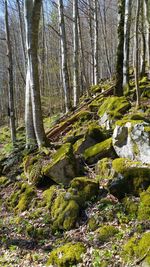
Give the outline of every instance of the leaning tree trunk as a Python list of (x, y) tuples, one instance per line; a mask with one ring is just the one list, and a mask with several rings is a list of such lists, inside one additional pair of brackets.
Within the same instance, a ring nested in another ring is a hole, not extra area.
[(123, 95), (123, 68), (124, 50), (124, 22), (125, 4), (125, 0), (118, 0), (118, 13), (119, 17), (118, 28), (118, 41), (117, 54), (116, 71), (116, 84), (114, 92), (114, 95), (121, 96)]
[(63, 85), (65, 100), (65, 104), (66, 114), (71, 108), (71, 102), (70, 91), (69, 78), (67, 62), (67, 49), (66, 38), (66, 34), (64, 18), (63, 4), (63, 0), (58, 0), (58, 5), (59, 19), (59, 23), (61, 47), (61, 65), (62, 73)]
[(74, 107), (78, 106), (80, 94), (79, 81), (79, 48), (78, 31), (78, 23), (77, 19), (78, 15), (78, 0), (73, 0), (73, 51), (74, 49), (73, 58), (73, 89), (74, 103)]
[(8, 11), (7, 0), (5, 0), (5, 22), (6, 40), (7, 47), (8, 65), (8, 81), (9, 79), (8, 88), (8, 98), (9, 103), (8, 108), (8, 114), (10, 118), (10, 122), (11, 138), (13, 145), (15, 145), (16, 139), (16, 133), (15, 116), (14, 98), (13, 77), (13, 64), (12, 53), (12, 49), (10, 37), (9, 25), (8, 16)]
[[(30, 91), (31, 93), (32, 113), (34, 130), (38, 146), (40, 147), (46, 144), (46, 138), (43, 125), (40, 94), (39, 78), (38, 65), (38, 37), (39, 25), (41, 8), (42, 4), (42, 0), (25, 0), (25, 11), (26, 33), (27, 55), (28, 65), (27, 74), (27, 78), (26, 91), (29, 91), (28, 96), (29, 98), (30, 96)], [(33, 133), (32, 129), (27, 129), (27, 132), (31, 132)], [(30, 143), (30, 140), (27, 136), (28, 140), (28, 143)], [(26, 124), (26, 129), (28, 126), (28, 124)], [(27, 102), (30, 103), (30, 101)], [(29, 118), (26, 119), (29, 120)], [(31, 137), (34, 138), (34, 136)], [(32, 145), (32, 140), (31, 143)]]
[(123, 69), (123, 88), (129, 90), (129, 61), (130, 43), (130, 37), (131, 19), (132, 1), (133, 0), (126, 0), (125, 3), (125, 12), (124, 29), (124, 52)]

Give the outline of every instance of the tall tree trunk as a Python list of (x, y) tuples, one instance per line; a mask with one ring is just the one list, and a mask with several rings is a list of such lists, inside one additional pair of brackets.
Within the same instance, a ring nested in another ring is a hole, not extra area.
[(15, 145), (16, 139), (16, 133), (15, 116), (14, 98), (13, 77), (13, 65), (12, 50), (10, 37), (9, 22), (8, 15), (8, 11), (7, 0), (5, 0), (5, 22), (6, 40), (7, 48), (8, 66), (8, 81), (9, 79), (8, 87), (8, 91), (9, 105), (8, 109), (9, 109), (10, 125), (11, 134), (11, 138), (13, 145)]
[(61, 47), (61, 65), (62, 73), (63, 85), (65, 100), (65, 106), (66, 114), (71, 108), (71, 102), (70, 91), (69, 78), (67, 62), (67, 51), (66, 36), (65, 23), (64, 18), (63, 1), (64, 0), (58, 0), (58, 4), (59, 18), (59, 27), (60, 31)]
[(91, 52), (91, 56), (90, 60), (91, 62), (90, 66), (91, 80), (92, 85), (94, 85), (94, 40), (93, 25), (93, 9), (91, 0), (88, 0), (88, 7), (89, 5), (88, 11), (89, 15), (88, 13), (89, 21), (88, 19), (89, 25), (89, 32), (90, 38)]
[(141, 4), (140, 0), (136, 0), (137, 4), (136, 10), (135, 25), (135, 68), (134, 70), (135, 74), (135, 78), (136, 94), (137, 98), (136, 105), (138, 108), (140, 104), (140, 98), (139, 81), (139, 49), (138, 38), (139, 22), (140, 8), (140, 4)]
[(141, 45), (141, 63), (140, 76), (141, 78), (145, 76), (146, 72), (146, 43), (145, 28), (144, 10), (144, 2), (141, 2), (141, 38), (142, 36)]
[(74, 103), (74, 107), (78, 106), (80, 94), (79, 81), (79, 47), (78, 30), (78, 24), (77, 20), (78, 14), (78, 0), (73, 0), (73, 51), (74, 49), (73, 58), (73, 89)]
[(121, 96), (123, 95), (123, 68), (124, 50), (124, 23), (125, 5), (125, 0), (118, 0), (118, 35), (118, 41), (117, 54), (116, 71), (116, 84), (114, 92), (114, 95)]
[(149, 66), (149, 73), (150, 71), (150, 0), (145, 0), (144, 3), (144, 10), (146, 21), (146, 37), (147, 35), (146, 42), (147, 58), (148, 68)]
[[(40, 92), (39, 80), (38, 65), (38, 37), (39, 25), (42, 0), (25, 0), (25, 11), (26, 33), (27, 53), (28, 63), (28, 67), (27, 74), (29, 77), (29, 81), (26, 86), (29, 84), (29, 92), (31, 89), (31, 96), (32, 108), (33, 120), (34, 130), (36, 138), (37, 143), (39, 147), (46, 145), (46, 138), (44, 130), (42, 115), (41, 105)], [(28, 88), (25, 89), (28, 90)]]
[(131, 20), (132, 2), (132, 0), (125, 0), (125, 13), (124, 30), (124, 52), (123, 69), (123, 88), (129, 90), (129, 61), (130, 43), (130, 36)]
[(94, 11), (94, 83), (95, 85), (98, 84), (99, 78), (98, 63), (98, 13), (97, 15), (98, 11), (98, 1), (96, 0), (93, 1)]

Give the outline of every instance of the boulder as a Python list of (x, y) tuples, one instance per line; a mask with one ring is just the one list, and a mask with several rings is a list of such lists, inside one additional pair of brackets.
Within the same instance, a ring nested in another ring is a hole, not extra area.
[(121, 198), (125, 197), (126, 194), (131, 194), (137, 196), (145, 189), (150, 185), (150, 165), (145, 165), (140, 162), (134, 161), (124, 158), (117, 158), (119, 159), (115, 159), (112, 163), (112, 170), (113, 168), (112, 175), (112, 179), (108, 181), (108, 182), (107, 186), (111, 194), (115, 196), (120, 199)]
[(49, 178), (55, 182), (57, 184), (62, 184), (66, 186), (70, 183), (70, 182), (76, 175), (76, 162), (72, 151), (72, 147), (70, 143), (65, 143), (67, 144), (62, 145), (60, 149), (53, 155), (51, 160), (45, 161), (44, 166), (43, 166), (41, 171), (44, 176)]
[(83, 154), (84, 158), (88, 164), (92, 164), (97, 162), (99, 160), (105, 157), (115, 158), (116, 156), (115, 150), (114, 149), (112, 145), (112, 138), (109, 138), (102, 142), (98, 143), (95, 145), (86, 149), (84, 153)]
[(136, 160), (140, 161), (144, 163), (150, 163), (150, 124), (147, 123), (143, 121), (137, 121), (131, 120), (133, 121), (118, 121), (114, 130), (112, 138), (113, 146), (118, 156), (124, 158), (122, 157), (127, 158), (132, 160)]
[(150, 221), (150, 188), (149, 186), (147, 190), (142, 192), (140, 195), (140, 202), (138, 212), (138, 220), (141, 221), (146, 221), (144, 220)]
[(109, 129), (113, 128), (113, 125), (116, 120), (120, 119), (123, 115), (131, 106), (131, 105), (124, 95), (123, 97), (111, 96), (112, 97), (107, 97), (106, 99), (100, 107), (98, 112), (99, 118), (100, 116), (99, 123), (99, 124), (109, 130)]

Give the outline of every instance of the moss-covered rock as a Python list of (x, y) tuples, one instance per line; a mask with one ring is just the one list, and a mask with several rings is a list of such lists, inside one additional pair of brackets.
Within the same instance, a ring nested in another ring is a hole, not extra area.
[(112, 138), (113, 140), (113, 146), (118, 156), (128, 158), (132, 160), (136, 160), (141, 161), (144, 163), (150, 163), (150, 133), (148, 129), (150, 124), (142, 121), (131, 120), (127, 121), (125, 120), (121, 120), (116, 123), (116, 126), (114, 130)]
[(149, 222), (150, 218), (150, 186), (148, 189), (140, 194), (140, 203), (138, 213), (138, 220), (143, 221), (148, 220)]
[(127, 99), (123, 96), (124, 97), (110, 96), (112, 97), (107, 97), (106, 99), (100, 107), (98, 113), (98, 114), (100, 118), (100, 124), (108, 129), (112, 128), (114, 121), (122, 117), (124, 112), (126, 112), (131, 106)]
[(47, 177), (54, 181), (55, 183), (59, 184), (68, 185), (69, 183), (76, 175), (77, 170), (76, 169), (76, 162), (72, 151), (72, 147), (70, 143), (65, 143), (67, 144), (62, 145), (60, 149), (54, 154), (51, 161), (46, 161), (43, 167), (42, 168), (42, 174)]
[(73, 198), (70, 193), (68, 198), (68, 196), (66, 192), (63, 192), (59, 191), (57, 196), (55, 199), (51, 208), (51, 212), (52, 226), (53, 231), (60, 230), (69, 230), (75, 227), (79, 214), (80, 209), (78, 204)]
[(127, 214), (130, 220), (131, 219), (135, 219), (137, 216), (138, 209), (139, 203), (139, 198), (136, 198), (132, 196), (128, 196), (130, 197), (125, 197), (122, 202), (124, 206), (125, 210), (125, 211)]
[(140, 193), (150, 185), (150, 166), (148, 165), (144, 165), (140, 162), (138, 162), (123, 158), (117, 158), (119, 159), (115, 159), (112, 163), (112, 167), (114, 171), (113, 175), (112, 180), (109, 181), (108, 186), (110, 193), (118, 197), (118, 198), (122, 198), (127, 194), (131, 194), (131, 193), (136, 196), (139, 196)]
[(104, 243), (105, 242), (106, 242), (116, 234), (119, 232), (117, 228), (111, 225), (107, 225), (103, 226), (96, 230), (96, 234), (99, 241)]
[(78, 177), (73, 179), (70, 185), (70, 191), (74, 190), (75, 194), (79, 197), (79, 200), (81, 204), (81, 206), (84, 206), (86, 201), (89, 201), (96, 198), (98, 196), (99, 190), (99, 186), (97, 182), (93, 180), (86, 177)]
[(122, 256), (125, 262), (128, 263), (133, 263), (137, 260), (138, 260), (144, 263), (143, 264), (142, 266), (150, 266), (150, 232), (147, 232), (143, 234), (141, 238), (140, 238), (136, 235), (135, 235), (131, 238), (128, 241), (124, 246)]
[(111, 179), (113, 177), (114, 171), (112, 168), (112, 159), (110, 158), (103, 158), (102, 160), (98, 161), (95, 167), (95, 172), (97, 176), (98, 180), (105, 179)]
[(47, 207), (50, 209), (52, 205), (54, 199), (55, 199), (57, 192), (58, 189), (57, 186), (54, 185), (52, 186), (48, 189), (43, 192), (43, 195), (44, 201)]
[(15, 190), (16, 191), (12, 193), (10, 197), (7, 201), (7, 205), (10, 209), (13, 208), (17, 212), (21, 212), (26, 210), (30, 207), (32, 200), (36, 195), (36, 192), (34, 187), (24, 183), (20, 185), (18, 184)]
[(99, 160), (105, 157), (115, 158), (116, 156), (116, 154), (113, 148), (112, 143), (112, 138), (110, 138), (102, 142), (98, 143), (95, 145), (86, 149), (83, 155), (86, 161), (90, 164), (96, 163)]
[(81, 259), (82, 254), (86, 252), (86, 249), (83, 243), (79, 242), (74, 244), (70, 242), (52, 251), (50, 255), (49, 259), (47, 263), (47, 266), (51, 266), (66, 267), (74, 266), (76, 264), (82, 261), (82, 257)]

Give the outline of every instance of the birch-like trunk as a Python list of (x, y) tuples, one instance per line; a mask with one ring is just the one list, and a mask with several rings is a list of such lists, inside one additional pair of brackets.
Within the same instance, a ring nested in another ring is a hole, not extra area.
[[(27, 112), (27, 109), (26, 111), (29, 116), (30, 114), (30, 118), (26, 118), (26, 128), (27, 128), (29, 124), (28, 125), (27, 120), (31, 119), (31, 116), (32, 116), (35, 135), (38, 146), (40, 147), (46, 144), (46, 138), (43, 125), (42, 113), (41, 106), (40, 89), (39, 82), (38, 61), (38, 33), (40, 17), (41, 8), (42, 4), (42, 0), (25, 0), (25, 11), (26, 33), (27, 56), (28, 64), (27, 75), (26, 94), (29, 100), (31, 94), (32, 111), (32, 115), (31, 114), (31, 112)], [(33, 133), (32, 129), (27, 129), (27, 132)], [(29, 111), (29, 106), (30, 100), (25, 102), (29, 103), (28, 104), (28, 111)], [(30, 141), (31, 140), (27, 137), (29, 143)]]
[(139, 81), (139, 49), (138, 36), (139, 24), (140, 8), (140, 4), (141, 4), (140, 0), (136, 0), (137, 4), (136, 10), (135, 25), (135, 68), (134, 70), (135, 74), (135, 78), (136, 94), (137, 99), (136, 104), (136, 106), (139, 107), (140, 103), (140, 98)]
[(144, 12), (146, 28), (145, 31), (146, 29), (146, 52), (147, 60), (147, 64), (150, 70), (150, 0), (145, 0), (144, 3)]
[(7, 48), (8, 66), (8, 99), (9, 103), (8, 107), (9, 111), (10, 123), (11, 136), (12, 144), (15, 145), (16, 139), (16, 133), (15, 116), (14, 98), (13, 77), (13, 66), (12, 49), (10, 37), (9, 22), (8, 15), (8, 11), (7, 0), (5, 0), (5, 23), (6, 41)]
[(71, 108), (71, 100), (70, 93), (69, 76), (67, 62), (67, 51), (66, 36), (65, 23), (64, 18), (63, 1), (64, 0), (58, 0), (58, 4), (59, 20), (60, 38), (61, 44), (60, 46), (61, 50), (61, 65), (62, 73), (63, 87), (65, 99), (65, 106), (66, 114)]
[(133, 0), (126, 0), (125, 3), (125, 11), (124, 28), (124, 52), (123, 69), (123, 87), (129, 89), (129, 61), (130, 43), (130, 37), (131, 19), (132, 1)]
[(78, 0), (73, 0), (73, 89), (74, 103), (74, 107), (78, 106), (80, 94), (79, 81), (79, 47), (78, 30), (78, 24), (77, 20), (78, 14)]
[(98, 64), (98, 1), (96, 0), (93, 1), (94, 13), (94, 83), (95, 85), (98, 84), (99, 79)]
[(141, 78), (145, 76), (146, 72), (146, 42), (145, 25), (144, 10), (144, 2), (142, 2), (141, 5), (141, 38), (142, 36), (141, 45), (141, 63), (140, 76)]

